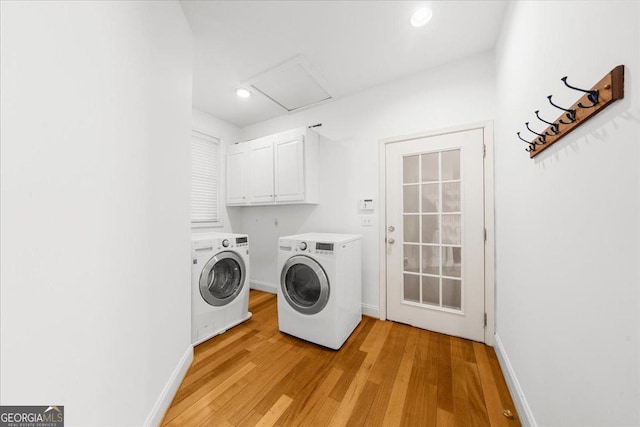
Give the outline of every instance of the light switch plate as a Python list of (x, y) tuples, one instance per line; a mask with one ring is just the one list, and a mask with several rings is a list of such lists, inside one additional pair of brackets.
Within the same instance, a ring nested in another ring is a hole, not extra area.
[(361, 215), (360, 218), (361, 222), (361, 226), (373, 226), (373, 216), (371, 215)]

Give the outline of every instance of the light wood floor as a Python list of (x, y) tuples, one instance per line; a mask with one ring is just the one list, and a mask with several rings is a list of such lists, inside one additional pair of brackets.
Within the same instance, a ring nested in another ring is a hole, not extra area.
[[(196, 347), (193, 362), (162, 422), (162, 426), (400, 426), (520, 426), (519, 421), (493, 349), (482, 344), (431, 332), (396, 323), (366, 317), (339, 351), (330, 350), (280, 333), (278, 329), (276, 296), (252, 290), (250, 296), (252, 319)], [(502, 414), (505, 409), (512, 410), (516, 420), (510, 420)]]

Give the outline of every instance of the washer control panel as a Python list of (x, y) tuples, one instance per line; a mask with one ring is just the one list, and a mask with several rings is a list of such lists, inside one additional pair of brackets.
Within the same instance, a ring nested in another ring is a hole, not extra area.
[(244, 248), (248, 251), (249, 244), (247, 236), (235, 237), (229, 236), (231, 237), (207, 239), (199, 239), (192, 242), (193, 251), (199, 254), (216, 250), (238, 248)]
[(248, 237), (246, 236), (241, 236), (243, 237), (239, 237), (235, 238), (235, 247), (248, 247), (249, 243), (248, 242)]
[(221, 242), (221, 246), (225, 248), (239, 248), (248, 247), (248, 239), (245, 235), (244, 237), (233, 238), (229, 239), (223, 239)]

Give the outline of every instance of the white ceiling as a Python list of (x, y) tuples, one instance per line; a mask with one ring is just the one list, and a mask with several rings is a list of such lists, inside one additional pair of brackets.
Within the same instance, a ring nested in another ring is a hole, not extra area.
[[(193, 102), (195, 107), (233, 124), (242, 127), (288, 113), (259, 93), (245, 100), (235, 96), (235, 88), (253, 77), (297, 55), (302, 55), (323, 79), (335, 99), (448, 62), (476, 53), (493, 49), (505, 14), (507, 1), (433, 1), (429, 2), (401, 1), (194, 1), (182, 0), (181, 4), (194, 34), (194, 50)], [(426, 4), (433, 8), (433, 20), (423, 28), (413, 28), (409, 22), (412, 13), (420, 5)]]

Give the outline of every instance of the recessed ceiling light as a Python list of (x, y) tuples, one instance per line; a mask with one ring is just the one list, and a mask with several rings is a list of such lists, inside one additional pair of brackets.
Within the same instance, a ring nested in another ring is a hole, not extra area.
[(423, 26), (429, 22), (433, 15), (433, 11), (429, 8), (424, 7), (415, 11), (411, 17), (411, 25), (415, 27), (419, 27)]
[(244, 88), (238, 88), (236, 91), (237, 96), (241, 98), (248, 98), (251, 96), (251, 92), (248, 90)]

